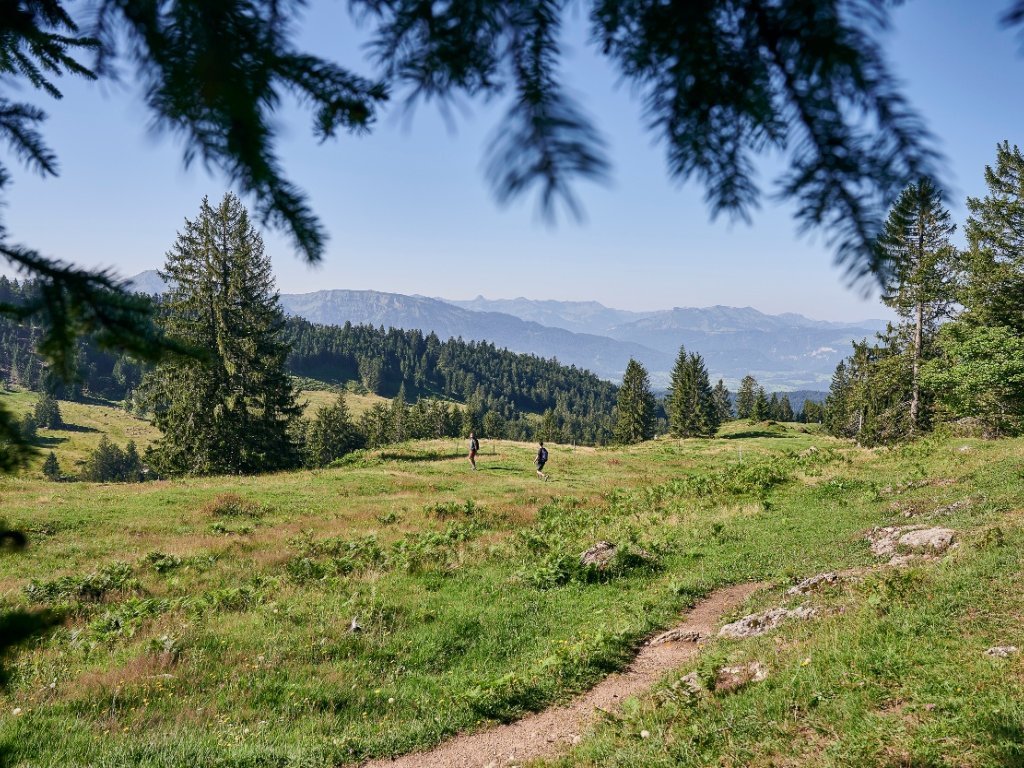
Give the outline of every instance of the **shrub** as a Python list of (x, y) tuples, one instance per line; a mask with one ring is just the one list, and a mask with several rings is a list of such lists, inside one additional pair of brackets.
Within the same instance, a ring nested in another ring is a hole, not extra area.
[(145, 556), (144, 561), (150, 565), (157, 573), (163, 573), (172, 570), (181, 566), (183, 561), (179, 556), (164, 553), (157, 551), (151, 551)]
[(123, 593), (138, 590), (140, 586), (138, 580), (133, 577), (131, 566), (124, 562), (114, 562), (88, 575), (79, 577), (65, 576), (45, 582), (33, 579), (25, 588), (25, 593), (32, 602), (54, 604), (73, 600), (83, 602), (98, 602), (111, 592), (119, 592)]
[(260, 519), (268, 510), (265, 505), (233, 493), (224, 493), (205, 503), (201, 510), (204, 514), (214, 517), (243, 518)]

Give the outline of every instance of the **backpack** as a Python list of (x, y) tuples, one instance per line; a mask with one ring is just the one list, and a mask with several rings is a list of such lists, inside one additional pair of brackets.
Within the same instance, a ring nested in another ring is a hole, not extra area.
[(542, 463), (546, 462), (548, 458), (548, 453), (547, 448), (541, 447), (538, 453), (538, 461)]
[(478, 439), (474, 437), (470, 442), (470, 450), (475, 451), (479, 451), (479, 443)]

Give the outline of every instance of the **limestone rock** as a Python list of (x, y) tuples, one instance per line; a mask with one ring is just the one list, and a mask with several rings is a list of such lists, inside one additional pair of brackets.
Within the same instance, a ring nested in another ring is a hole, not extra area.
[(737, 639), (759, 636), (777, 627), (784, 621), (791, 618), (804, 619), (813, 617), (816, 613), (815, 609), (809, 607), (801, 606), (794, 609), (777, 608), (758, 614), (748, 615), (734, 622), (724, 625), (719, 631), (719, 636), (728, 638)]
[(682, 628), (674, 628), (663, 633), (654, 638), (649, 644), (653, 646), (671, 642), (691, 642), (695, 643), (702, 640), (706, 637), (698, 631), (692, 630), (686, 630)]
[(887, 526), (874, 528), (865, 535), (870, 544), (872, 553), (881, 557), (890, 557), (902, 554), (919, 554), (936, 555), (944, 552), (955, 544), (956, 533), (950, 528), (930, 528), (922, 526)]
[(749, 684), (764, 681), (768, 676), (769, 669), (759, 661), (753, 661), (744, 664), (725, 666), (718, 670), (715, 681), (715, 691), (727, 693), (737, 690)]
[(906, 532), (898, 538), (897, 548), (901, 550), (924, 554), (941, 554), (954, 545), (956, 533), (952, 529), (936, 527)]
[(995, 646), (990, 648), (985, 651), (986, 655), (998, 658), (1006, 658), (1019, 652), (1019, 649), (1015, 646), (1010, 645), (1006, 646)]
[(607, 541), (600, 541), (585, 551), (580, 557), (581, 565), (585, 566), (592, 565), (600, 570), (605, 568), (614, 558), (618, 550), (616, 545)]
[(796, 585), (787, 590), (786, 594), (792, 596), (805, 594), (814, 591), (823, 586), (833, 585), (839, 582), (840, 578), (835, 572), (824, 572), (805, 579)]

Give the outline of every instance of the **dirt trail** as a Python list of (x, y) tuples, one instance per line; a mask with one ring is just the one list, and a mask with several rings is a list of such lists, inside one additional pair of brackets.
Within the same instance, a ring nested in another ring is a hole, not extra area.
[[(510, 768), (532, 759), (555, 755), (577, 739), (596, 718), (600, 710), (617, 710), (623, 700), (646, 691), (658, 682), (664, 674), (696, 655), (699, 647), (697, 642), (685, 641), (645, 645), (634, 660), (623, 672), (612, 674), (589, 691), (565, 705), (551, 708), (518, 721), (479, 732), (457, 736), (429, 751), (363, 763), (363, 768)], [(673, 629), (682, 633), (695, 632), (703, 636), (713, 635), (722, 616), (740, 605), (764, 584), (750, 583), (718, 589), (688, 612), (684, 622)]]

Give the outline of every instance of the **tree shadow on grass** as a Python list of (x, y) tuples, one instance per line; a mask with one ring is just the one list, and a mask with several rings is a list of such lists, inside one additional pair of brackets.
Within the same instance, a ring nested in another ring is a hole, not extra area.
[(380, 452), (380, 460), (407, 462), (434, 461), (446, 461), (460, 458), (468, 460), (467, 455), (461, 452), (455, 453), (445, 453), (438, 451), (414, 453)]
[(59, 429), (59, 431), (63, 431), (79, 433), (97, 433), (101, 431), (96, 428), (83, 425), (64, 423)]
[(51, 448), (60, 444), (68, 441), (69, 438), (63, 437), (47, 437), (37, 436), (32, 442), (34, 446), (42, 448)]
[(756, 438), (771, 438), (792, 439), (798, 437), (798, 434), (783, 432), (779, 432), (757, 429), (753, 429), (745, 431), (720, 436), (721, 439), (730, 440)]

